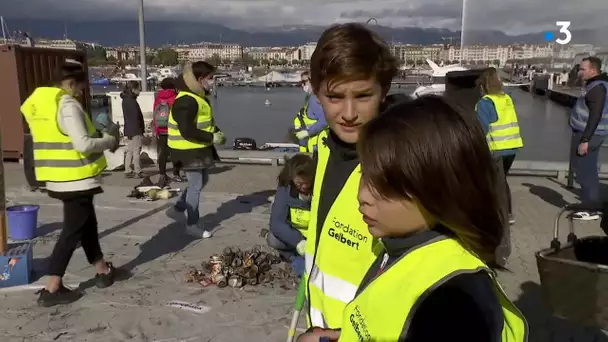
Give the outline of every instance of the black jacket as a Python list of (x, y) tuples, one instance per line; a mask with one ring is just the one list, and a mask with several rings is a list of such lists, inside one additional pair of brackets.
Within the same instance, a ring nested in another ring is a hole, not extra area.
[[(586, 127), (581, 138), (582, 142), (588, 142), (594, 134), (601, 120), (604, 107), (606, 105), (606, 94), (608, 90), (604, 85), (597, 85), (590, 90), (585, 96), (585, 102), (589, 110), (589, 116)], [(588, 84), (594, 81), (608, 81), (608, 74), (603, 73), (590, 79), (585, 83)]]
[[(213, 134), (196, 128), (196, 119), (198, 112), (198, 104), (195, 99), (190, 96), (183, 96), (176, 99), (171, 109), (173, 118), (176, 122), (181, 135), (186, 140), (199, 143), (211, 143), (213, 140)], [(191, 169), (201, 169), (209, 167), (213, 165), (215, 161), (219, 161), (219, 156), (214, 144), (207, 147), (189, 150), (172, 150), (172, 163), (181, 162), (184, 170)], [(180, 75), (176, 81), (177, 90), (200, 94), (202, 91), (191, 72), (191, 70), (187, 68), (182, 75)], [(216, 132), (220, 130), (216, 126)]]
[(137, 95), (130, 93), (126, 92), (122, 92), (120, 96), (121, 96), (122, 100), (122, 107), (124, 118), (124, 135), (129, 138), (140, 135), (143, 135), (145, 130), (145, 125), (143, 115), (140, 107), (137, 101)]

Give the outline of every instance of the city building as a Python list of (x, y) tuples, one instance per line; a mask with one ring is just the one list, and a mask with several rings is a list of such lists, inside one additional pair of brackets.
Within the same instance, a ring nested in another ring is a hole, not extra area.
[(181, 51), (182, 56), (187, 55), (187, 59), (192, 62), (197, 61), (207, 60), (211, 59), (214, 55), (223, 60), (228, 60), (233, 61), (242, 59), (243, 55), (243, 49), (241, 45), (237, 44), (226, 44), (204, 42), (196, 44), (181, 49), (177, 52), (179, 57)]
[(271, 61), (286, 61), (290, 63), (297, 61), (301, 59), (301, 54), (299, 48), (289, 47), (252, 47), (244, 50), (252, 59), (260, 61), (264, 60)]
[(394, 56), (399, 60), (405, 63), (414, 64), (418, 64), (425, 63), (426, 58), (435, 61), (440, 59), (440, 52), (444, 49), (444, 45), (440, 44), (426, 45), (416, 45), (396, 43), (391, 45), (391, 51)]
[(315, 42), (310, 42), (303, 45), (298, 48), (299, 52), (299, 60), (304, 61), (310, 61), (311, 58), (316, 48), (317, 43)]

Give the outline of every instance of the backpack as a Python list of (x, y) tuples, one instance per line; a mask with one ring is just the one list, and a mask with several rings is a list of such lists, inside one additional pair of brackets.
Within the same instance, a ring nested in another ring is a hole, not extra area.
[(156, 107), (153, 113), (153, 116), (156, 123), (157, 127), (162, 128), (167, 128), (168, 126), (170, 107), (167, 102), (163, 101)]

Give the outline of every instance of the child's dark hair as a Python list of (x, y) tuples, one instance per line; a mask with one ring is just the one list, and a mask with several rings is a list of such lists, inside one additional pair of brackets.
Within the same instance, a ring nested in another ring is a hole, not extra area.
[(216, 72), (217, 68), (209, 63), (208, 63), (204, 61), (198, 61), (193, 63), (192, 62), (191, 69), (192, 67), (192, 72), (196, 79), (203, 78), (208, 76)]
[(175, 78), (171, 77), (166, 77), (161, 81), (159, 85), (161, 89), (166, 90), (175, 90), (176, 88), (176, 82)]
[(282, 169), (278, 176), (278, 186), (287, 186), (292, 185), (294, 178), (298, 176), (303, 178), (312, 182), (314, 180), (316, 169), (316, 164), (313, 158), (306, 154), (299, 153), (295, 155), (290, 158), (285, 160), (285, 164)]
[(321, 85), (325, 80), (328, 90), (334, 82), (347, 82), (375, 78), (380, 84), (385, 95), (390, 88), (392, 79), (398, 73), (398, 65), (387, 44), (381, 37), (362, 24), (356, 23), (346, 23), (332, 26), (323, 32), (311, 57), (310, 76), (311, 84), (315, 92), (319, 91)]
[(130, 81), (126, 83), (124, 88), (124, 92), (129, 93), (133, 93), (135, 89), (136, 90), (140, 90), (141, 88), (140, 82), (136, 81)]
[(504, 200), (501, 195), (496, 167), (483, 132), (478, 124), (457, 112), (439, 96), (424, 96), (415, 100), (396, 104), (364, 126), (358, 146), (361, 162), (362, 180), (370, 184), (380, 198), (413, 199), (436, 220), (454, 233), (462, 244), (490, 266), (500, 268), (496, 263), (496, 249), (500, 243), (505, 223), (504, 210)]
[(66, 59), (63, 63), (56, 68), (52, 76), (52, 84), (57, 86), (61, 84), (65, 80), (73, 79), (77, 83), (87, 83), (87, 73), (84, 69), (82, 64), (76, 60)]

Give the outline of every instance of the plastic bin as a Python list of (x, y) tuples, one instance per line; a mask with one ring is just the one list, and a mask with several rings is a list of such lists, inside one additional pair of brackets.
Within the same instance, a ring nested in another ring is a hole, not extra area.
[(9, 230), (9, 235), (11, 239), (17, 241), (34, 239), (36, 235), (39, 206), (27, 204), (25, 205), (17, 205), (6, 208), (7, 221)]

